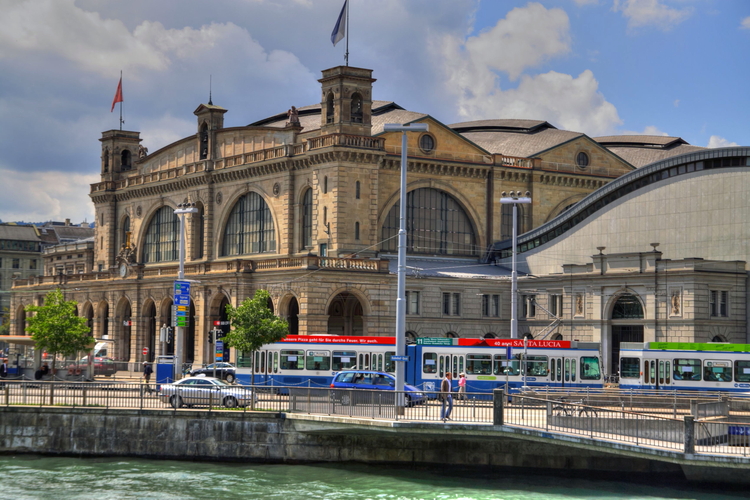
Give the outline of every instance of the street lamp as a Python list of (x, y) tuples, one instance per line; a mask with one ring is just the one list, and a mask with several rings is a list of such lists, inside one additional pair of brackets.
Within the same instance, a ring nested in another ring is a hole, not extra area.
[(401, 163), (400, 192), (400, 221), (398, 237), (397, 299), (396, 306), (396, 375), (397, 406), (399, 414), (403, 414), (404, 408), (405, 358), (406, 353), (405, 340), (406, 307), (405, 292), (406, 258), (406, 209), (407, 199), (406, 184), (407, 162), (407, 132), (427, 132), (429, 128), (427, 123), (413, 123), (409, 125), (391, 124), (384, 124), (384, 132), (402, 132)]
[(511, 311), (511, 339), (518, 339), (517, 308), (517, 271), (516, 266), (517, 244), (517, 204), (531, 204), (530, 194), (528, 190), (522, 198), (521, 192), (510, 191), (510, 193), (502, 192), (502, 196), (500, 200), (501, 204), (513, 204), (512, 225), (512, 268)]
[[(195, 207), (195, 203), (183, 203), (178, 205), (178, 207), (174, 212), (180, 218), (180, 233), (179, 256), (179, 263), (178, 280), (184, 280), (185, 243), (185, 215), (197, 213), (200, 211)], [(183, 353), (183, 327), (176, 326), (175, 331), (175, 364), (179, 370), (176, 376), (181, 377), (182, 373)]]

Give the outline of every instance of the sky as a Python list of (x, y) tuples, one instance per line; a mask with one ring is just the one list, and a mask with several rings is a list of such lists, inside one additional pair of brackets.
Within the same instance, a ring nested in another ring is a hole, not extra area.
[[(152, 152), (196, 131), (195, 108), (208, 101), (210, 80), (213, 103), (228, 109), (224, 126), (243, 126), (290, 108), (319, 103), (321, 70), (344, 64), (345, 39), (333, 47), (330, 37), (344, 0), (0, 0), (0, 197), (1, 221), (93, 220), (94, 209), (88, 195), (91, 183), (99, 182), (102, 131), (119, 128), (119, 108), (110, 109), (122, 70), (124, 129), (139, 131), (144, 145)], [(406, 109), (427, 114), (446, 124), (489, 118), (544, 119), (558, 128), (582, 132), (591, 136), (637, 134), (677, 136), (698, 147), (750, 146), (749, 86), (750, 0), (542, 0), (534, 2), (509, 0), (350, 0), (349, 35), (350, 65), (374, 70), (373, 99), (394, 101)]]

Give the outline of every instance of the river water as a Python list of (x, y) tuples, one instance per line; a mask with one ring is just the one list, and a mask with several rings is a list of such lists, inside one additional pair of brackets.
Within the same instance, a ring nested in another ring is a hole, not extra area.
[(272, 465), (166, 461), (133, 459), (94, 459), (56, 458), (22, 455), (0, 457), (0, 497), (4, 499), (106, 500), (239, 499), (287, 500), (308, 499), (347, 500), (433, 500), (475, 500), (642, 499), (718, 500), (746, 498), (745, 493), (738, 491), (721, 493), (714, 490), (688, 486), (635, 484), (626, 482), (544, 476), (537, 472), (494, 474), (484, 474), (445, 470), (420, 470), (378, 466), (329, 464), (323, 465)]

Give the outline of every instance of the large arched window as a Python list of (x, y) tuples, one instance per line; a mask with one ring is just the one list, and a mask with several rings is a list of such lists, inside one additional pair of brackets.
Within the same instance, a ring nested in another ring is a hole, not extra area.
[(302, 247), (312, 247), (312, 224), (313, 214), (312, 189), (307, 189), (303, 197), (302, 210)]
[[(407, 227), (407, 252), (437, 255), (476, 255), (476, 237), (470, 219), (454, 197), (447, 193), (431, 188), (420, 188), (407, 193), (406, 223)], [(383, 251), (396, 251), (398, 246), (399, 216), (400, 205), (398, 201), (390, 210), (382, 227)]]
[(131, 155), (130, 151), (126, 149), (121, 152), (121, 171), (123, 171), (130, 170), (132, 165), (131, 164)]
[(363, 123), (363, 107), (362, 98), (359, 93), (353, 93), (351, 100), (351, 122), (356, 123)]
[(145, 240), (143, 258), (144, 263), (148, 263), (177, 261), (179, 257), (179, 219), (171, 207), (166, 206), (159, 209), (153, 217), (148, 227)]
[(203, 251), (205, 230), (204, 231), (205, 221), (205, 210), (204, 205), (199, 201), (196, 205), (197, 212), (191, 216), (191, 222), (193, 226), (192, 231), (192, 245), (193, 247), (192, 258), (197, 260), (202, 259), (204, 255)]
[(128, 215), (123, 219), (120, 238), (120, 245), (121, 247), (128, 244), (129, 242), (128, 234), (130, 233), (130, 219)]
[(613, 308), (612, 315), (612, 319), (644, 319), (644, 314), (642, 306), (640, 302), (636, 296), (632, 294), (623, 294), (618, 299)]
[(334, 123), (334, 98), (333, 93), (328, 93), (326, 100), (326, 123)]
[(240, 198), (233, 208), (224, 231), (224, 236), (222, 252), (222, 256), (241, 255), (274, 252), (276, 248), (274, 225), (270, 210), (261, 196), (256, 193), (252, 192)]

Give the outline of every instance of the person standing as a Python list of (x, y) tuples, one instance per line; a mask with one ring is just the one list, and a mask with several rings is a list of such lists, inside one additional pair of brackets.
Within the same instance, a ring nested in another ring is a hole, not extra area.
[[(0, 364), (0, 375), (4, 380), (8, 375), (8, 370), (7, 359), (4, 358), (2, 364), (1, 366)], [(1, 385), (4, 386), (4, 384)]]
[(144, 381), (147, 385), (150, 381), (150, 377), (153, 372), (153, 369), (151, 365), (146, 361), (144, 361), (143, 365), (143, 375)]
[(440, 392), (440, 396), (442, 404), (441, 409), (441, 420), (445, 421), (450, 419), (450, 415), (453, 407), (453, 400), (451, 392), (452, 388), (452, 374), (447, 371), (441, 383)]
[(458, 381), (458, 399), (461, 400), (465, 400), (466, 398), (466, 380), (465, 373), (460, 373)]

